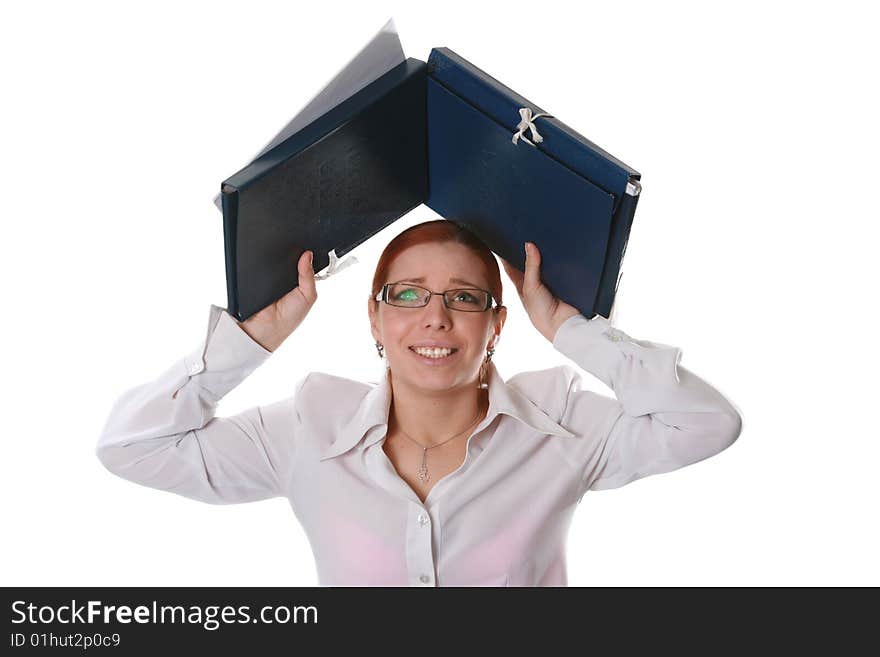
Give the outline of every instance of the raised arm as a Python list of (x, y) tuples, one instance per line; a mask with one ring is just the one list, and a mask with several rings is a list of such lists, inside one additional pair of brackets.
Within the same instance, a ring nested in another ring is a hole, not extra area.
[(213, 417), (219, 400), (261, 365), (305, 317), (316, 298), (310, 252), (305, 252), (299, 262), (299, 285), (292, 291), (241, 324), (222, 308), (211, 305), (207, 334), (201, 346), (152, 381), (127, 390), (115, 403), (98, 441), (95, 454), (112, 473), (133, 482), (214, 504), (247, 502), (284, 495), (288, 471), (295, 450), (298, 415), (295, 404), (302, 379), (291, 397), (267, 406), (255, 407), (232, 417)]
[(588, 320), (579, 313), (566, 320), (559, 328), (553, 340), (554, 347), (614, 390), (616, 400), (579, 389), (579, 377), (572, 380), (562, 424), (575, 432), (580, 427), (592, 427), (582, 447), (583, 482), (580, 493), (616, 488), (648, 475), (668, 472), (715, 455), (731, 445), (740, 434), (742, 423), (740, 412), (718, 390), (679, 364), (682, 351), (677, 347), (637, 340), (614, 328), (601, 315)]
[(536, 244), (526, 243), (525, 272), (521, 272), (502, 259), (505, 270), (514, 284), (532, 323), (561, 352), (605, 383), (614, 391), (616, 399), (579, 389), (579, 376), (572, 377), (562, 424), (583, 437), (571, 454), (584, 475), (578, 499), (587, 491), (616, 488), (647, 475), (668, 472), (716, 454), (734, 442), (741, 432), (742, 420), (739, 412), (720, 392), (679, 364), (682, 351), (676, 347), (645, 341), (634, 340), (598, 315), (589, 320), (570, 305), (553, 296), (540, 279), (541, 256)]

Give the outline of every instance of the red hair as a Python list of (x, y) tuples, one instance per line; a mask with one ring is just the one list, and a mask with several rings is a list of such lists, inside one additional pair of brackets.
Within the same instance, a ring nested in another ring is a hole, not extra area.
[(424, 222), (410, 227), (399, 234), (385, 247), (378, 261), (372, 284), (371, 298), (375, 299), (386, 282), (388, 272), (393, 261), (401, 252), (410, 247), (427, 243), (452, 243), (464, 245), (483, 263), (488, 282), (488, 288), (496, 304), (495, 311), (502, 305), (502, 283), (498, 264), (490, 249), (470, 230), (450, 220), (441, 219)]

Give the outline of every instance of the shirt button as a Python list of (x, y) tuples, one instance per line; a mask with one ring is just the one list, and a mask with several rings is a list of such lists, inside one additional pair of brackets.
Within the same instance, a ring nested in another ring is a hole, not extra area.
[(423, 526), (427, 524), (429, 519), (427, 515), (425, 514), (420, 514), (418, 517), (418, 521), (421, 526)]
[(611, 328), (605, 334), (610, 341), (617, 342), (621, 341), (622, 337), (619, 332), (615, 329)]
[(430, 582), (431, 580), (430, 576), (424, 574), (419, 577), (421, 582), (426, 584)]

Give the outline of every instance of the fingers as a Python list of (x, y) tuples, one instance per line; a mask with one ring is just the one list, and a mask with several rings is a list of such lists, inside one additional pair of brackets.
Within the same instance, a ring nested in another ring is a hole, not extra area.
[(526, 256), (524, 278), (524, 285), (525, 289), (532, 290), (539, 288), (541, 286), (540, 273), (540, 268), (541, 260), (540, 253), (536, 245), (531, 242), (525, 242), (525, 248)]
[(313, 253), (310, 249), (301, 254), (298, 264), (298, 286), (303, 295), (311, 302), (315, 300), (317, 296), (314, 276), (313, 261)]

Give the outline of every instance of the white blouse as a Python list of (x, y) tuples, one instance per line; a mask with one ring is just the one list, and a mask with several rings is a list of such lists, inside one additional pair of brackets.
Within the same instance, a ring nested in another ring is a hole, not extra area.
[(648, 475), (668, 472), (719, 453), (735, 441), (741, 430), (741, 414), (723, 395), (681, 365), (678, 347), (631, 339), (600, 316), (575, 315), (561, 325), (552, 346), (607, 384), (617, 399), (580, 389), (580, 375), (569, 365), (519, 373), (505, 381), (491, 362), (489, 370), (489, 413), (467, 439), (465, 460), (456, 470), (435, 483), (424, 503), (398, 474), (382, 448), (391, 400), (389, 381), (370, 384), (313, 371), (299, 381), (291, 397), (229, 417), (213, 417), (217, 402), (272, 355), (252, 339), (226, 310), (212, 304), (207, 335), (201, 346), (154, 380), (126, 391), (115, 403), (97, 444), (96, 455), (112, 473), (137, 483), (214, 504), (242, 503), (280, 496), (287, 497), (311, 544), (321, 586), (567, 586), (566, 538), (574, 510), (586, 492), (616, 488)]

